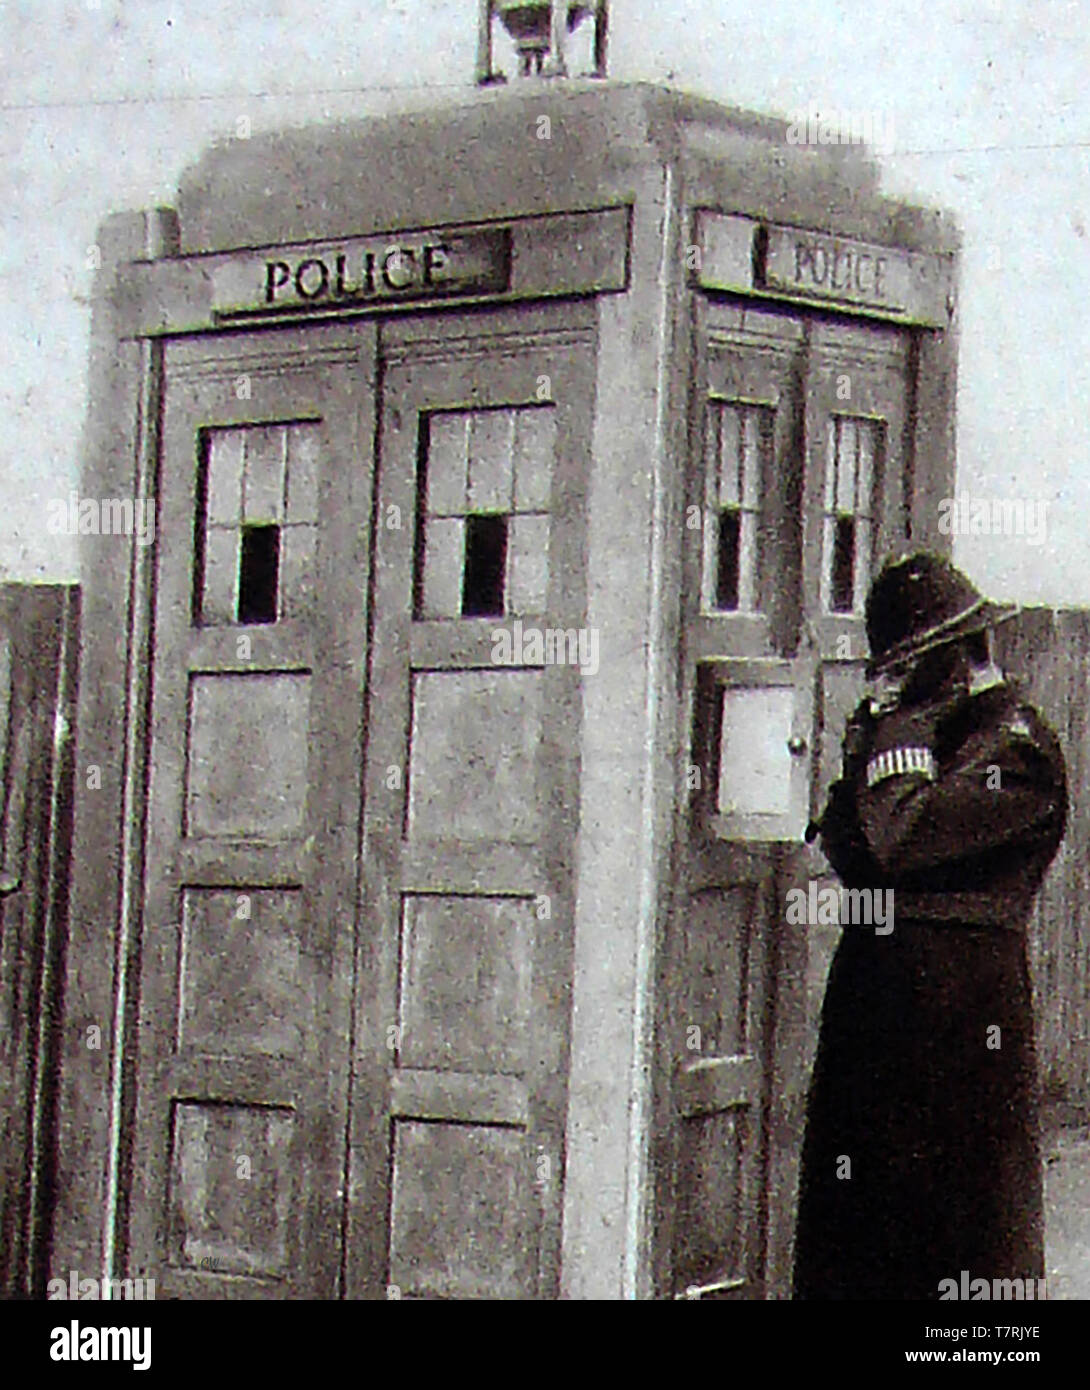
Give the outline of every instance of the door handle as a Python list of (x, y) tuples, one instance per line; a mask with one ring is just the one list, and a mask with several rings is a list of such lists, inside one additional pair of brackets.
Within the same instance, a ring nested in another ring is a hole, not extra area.
[(796, 735), (791, 737), (787, 741), (787, 748), (790, 754), (795, 757), (802, 756), (807, 750), (807, 740), (801, 736)]

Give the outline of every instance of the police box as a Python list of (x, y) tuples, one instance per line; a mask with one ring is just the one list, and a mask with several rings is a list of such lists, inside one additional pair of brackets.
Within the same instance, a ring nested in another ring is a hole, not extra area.
[[(818, 872), (800, 836), (831, 778), (866, 654), (861, 601), (880, 558), (908, 543), (945, 549), (936, 514), (954, 472), (956, 234), (943, 216), (881, 196), (876, 163), (858, 144), (793, 143), (786, 123), (651, 85), (604, 81), (604, 6), (483, 4), (478, 89), (418, 111), (221, 142), (184, 174), (174, 208), (110, 217), (101, 229), (82, 493), (155, 502), (155, 539), (85, 536), (73, 889), (53, 1264), (155, 1281), (160, 1298), (783, 1297), (789, 1292), (794, 1184), (824, 940), (785, 921), (784, 894)], [(565, 21), (599, 23), (591, 76), (565, 75)], [(528, 76), (497, 82), (490, 44), (503, 19)], [(100, 1051), (84, 1045), (92, 1023), (109, 1038)]]

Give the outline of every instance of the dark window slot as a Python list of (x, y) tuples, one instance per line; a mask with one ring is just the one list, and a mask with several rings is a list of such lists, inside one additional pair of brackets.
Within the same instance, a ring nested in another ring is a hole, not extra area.
[(194, 519), (194, 555), (195, 559), (191, 603), (191, 622), (195, 625), (201, 624), (205, 581), (207, 536), (207, 509), (210, 439), (207, 431), (201, 430), (198, 439), (198, 459), (196, 507)]
[(839, 613), (852, 613), (854, 605), (855, 518), (849, 516), (837, 516), (835, 520), (835, 525), (830, 598), (832, 611)]
[(427, 519), (426, 502), (428, 486), (428, 456), (430, 444), (430, 416), (422, 414), (419, 420), (417, 443), (416, 506), (416, 523), (414, 539), (413, 578), (413, 618), (422, 617), (424, 586), (424, 573), (427, 539)]
[(505, 610), (504, 581), (507, 546), (507, 515), (471, 515), (466, 517), (465, 554), (463, 577), (462, 616), (502, 616)]
[(280, 546), (280, 527), (275, 525), (244, 527), (242, 531), (238, 602), (238, 621), (243, 624), (275, 623), (277, 616)]
[(737, 610), (739, 603), (740, 561), (740, 511), (736, 508), (727, 508), (720, 511), (719, 526), (716, 608), (728, 611)]

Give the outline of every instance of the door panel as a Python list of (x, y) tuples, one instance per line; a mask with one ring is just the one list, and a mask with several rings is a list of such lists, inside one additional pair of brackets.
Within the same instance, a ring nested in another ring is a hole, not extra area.
[(811, 756), (808, 741), (812, 723), (813, 661), (807, 656), (794, 659), (726, 659), (702, 662), (697, 677), (694, 758), (703, 791), (692, 799), (689, 837), (683, 860), (684, 888), (671, 942), (671, 968), (676, 985), (672, 1031), (677, 1119), (674, 1158), (675, 1227), (673, 1289), (677, 1297), (763, 1297), (765, 1285), (766, 1168), (770, 1158), (767, 1113), (772, 1066), (774, 980), (781, 928), (780, 875), (790, 842), (801, 837), (808, 801)]
[(774, 908), (767, 860), (755, 855), (746, 866), (717, 846), (689, 863), (690, 886), (683, 915), (676, 921), (674, 947), (679, 986), (671, 1043), (678, 1063), (675, 1079), (677, 1126), (674, 1166), (674, 1251), (672, 1284), (675, 1297), (753, 1297), (761, 1294), (763, 1237), (761, 1223), (768, 1038), (766, 1000), (769, 987), (769, 920)]
[(807, 656), (792, 660), (774, 659), (708, 661), (701, 666), (701, 680), (708, 689), (708, 769), (714, 779), (714, 799), (709, 798), (708, 832), (722, 840), (759, 843), (799, 841), (807, 825), (810, 800), (813, 667)]
[(156, 1279), (160, 1297), (335, 1297), (339, 1288), (352, 958), (372, 478), (374, 328), (308, 330), (305, 352), (291, 333), (171, 343), (165, 350), (159, 509), (159, 533), (170, 538), (157, 556), (149, 798), (130, 1263)]
[[(811, 815), (820, 815), (831, 783), (839, 776), (844, 725), (863, 692), (867, 648), (863, 610), (869, 585), (886, 557), (907, 547), (913, 461), (909, 428), (914, 355), (910, 335), (892, 328), (827, 321), (812, 325), (805, 411), (806, 456), (803, 608), (816, 660), (814, 755)], [(792, 978), (777, 1007), (776, 1087), (771, 1120), (782, 1137), (773, 1158), (770, 1198), (770, 1263), (775, 1296), (790, 1297), (794, 1231), (794, 1201), (804, 1128), (806, 1098), (816, 1043), (824, 985), (840, 928), (818, 924), (790, 927), (783, 923), (781, 959), (791, 963)], [(785, 859), (779, 889), (781, 903), (792, 890), (807, 895), (838, 883), (817, 846), (806, 852), (796, 850)]]
[(541, 316), (540, 333), (506, 314), (465, 324), (389, 325), (384, 335), (374, 626), (364, 828), (364, 885), (349, 1196), (348, 1293), (366, 1297), (553, 1297), (557, 1292), (573, 917), (573, 825), (563, 812), (576, 798), (579, 671), (569, 662), (581, 620), (583, 499), (592, 408), (592, 337), (569, 307)]

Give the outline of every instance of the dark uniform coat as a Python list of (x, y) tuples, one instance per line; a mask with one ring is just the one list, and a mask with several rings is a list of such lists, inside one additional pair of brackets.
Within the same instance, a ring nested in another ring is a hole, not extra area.
[(1056, 737), (1006, 683), (874, 717), (865, 701), (848, 725), (842, 780), (834, 785), (821, 831), (824, 851), (847, 886), (893, 888), (894, 931), (882, 936), (869, 927), (846, 925), (831, 968), (810, 1098), (802, 1165), (795, 1270), (796, 1298), (934, 1299), (942, 1279), (1043, 1277), (1043, 1214), (1032, 1003), (1025, 937), (1034, 896), (1063, 836), (1067, 808), (1064, 764)]

